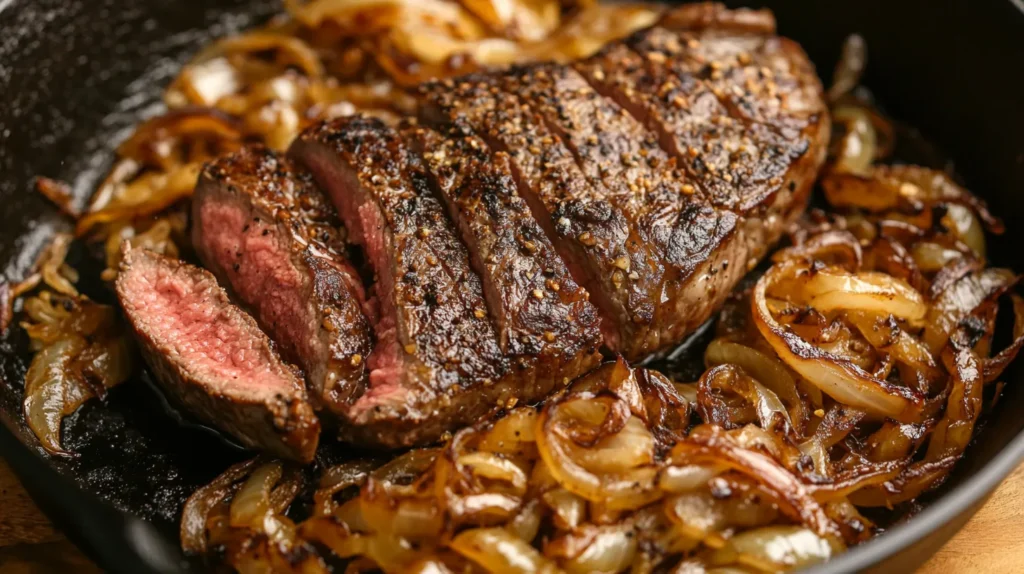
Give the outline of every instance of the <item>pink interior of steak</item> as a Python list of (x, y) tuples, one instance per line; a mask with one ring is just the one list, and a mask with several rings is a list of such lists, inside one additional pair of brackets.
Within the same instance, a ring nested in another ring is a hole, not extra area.
[(204, 224), (203, 235), (209, 254), (214, 257), (228, 279), (234, 292), (254, 310), (264, 328), (271, 332), (288, 357), (304, 357), (312, 355), (317, 341), (315, 319), (311, 306), (309, 289), (304, 285), (303, 276), (293, 265), (289, 251), (274, 224), (253, 216), (236, 201), (205, 201), (201, 207), (201, 217)]
[(390, 243), (389, 237), (384, 231), (386, 224), (377, 203), (362, 187), (355, 176), (346, 168), (339, 166), (337, 161), (329, 157), (330, 152), (326, 150), (310, 150), (303, 154), (306, 164), (316, 176), (322, 188), (328, 192), (344, 222), (351, 240), (361, 244), (376, 273), (375, 294), (370, 303), (376, 302), (379, 308), (366, 314), (374, 324), (377, 342), (368, 360), (369, 373), (369, 389), (353, 407), (356, 412), (373, 400), (405, 392), (401, 384), (403, 369), (401, 357), (403, 350), (398, 340), (396, 310), (391, 295), (394, 283), (389, 261)]
[(120, 285), (123, 300), (131, 301), (136, 313), (143, 316), (144, 323), (154, 341), (199, 377), (219, 387), (222, 392), (241, 389), (274, 393), (287, 389), (287, 394), (294, 394), (294, 381), (282, 370), (275, 368), (280, 365), (258, 333), (251, 332), (252, 324), (246, 325), (242, 311), (230, 306), (221, 296), (219, 288), (211, 275), (192, 273), (145, 260), (126, 272)]

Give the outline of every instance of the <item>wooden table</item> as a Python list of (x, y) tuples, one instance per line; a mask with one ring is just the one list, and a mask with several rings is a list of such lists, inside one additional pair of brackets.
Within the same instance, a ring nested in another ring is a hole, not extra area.
[[(1003, 483), (990, 500), (954, 538), (920, 570), (917, 574), (948, 574), (964, 572), (1020, 572), (1024, 570), (1024, 464)], [(99, 572), (76, 548), (50, 526), (14, 477), (4, 462), (0, 459), (0, 571), (4, 574), (40, 574), (54, 572), (72, 572), (84, 574)]]

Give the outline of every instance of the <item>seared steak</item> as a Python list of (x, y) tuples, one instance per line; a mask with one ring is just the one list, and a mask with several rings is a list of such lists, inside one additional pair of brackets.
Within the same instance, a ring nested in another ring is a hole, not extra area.
[[(361, 116), (332, 120), (305, 130), (289, 151), (334, 202), (353, 242), (361, 246), (375, 272), (375, 283), (361, 315), (362, 294), (336, 246), (318, 232), (336, 225), (308, 178), (268, 152), (249, 151), (215, 165), (205, 174), (196, 202), (196, 242), (204, 259), (256, 312), (289, 354), (307, 367), (319, 399), (341, 418), (343, 439), (393, 447), (422, 443), (516, 401), (534, 402), (596, 363), (597, 342), (634, 360), (672, 347), (707, 318), (802, 209), (824, 156), (829, 123), (819, 84), (805, 55), (794, 43), (776, 37), (771, 14), (706, 4), (671, 10), (657, 24), (572, 65), (536, 64), (430, 83), (421, 88), (420, 124), (408, 123), (397, 129)], [(368, 356), (367, 324), (375, 330), (377, 340)], [(339, 336), (324, 317), (341, 320)], [(322, 292), (320, 284), (340, 287)]]
[(663, 273), (653, 248), (630, 224), (621, 209), (588, 181), (561, 137), (550, 130), (541, 116), (501, 88), (499, 75), (476, 75), (454, 81), (434, 82), (423, 85), (421, 111), (425, 121), (436, 124), (449, 124), (466, 133), (476, 133), (496, 149), (508, 154), (520, 194), (528, 201), (538, 222), (547, 233), (575, 276), (589, 291), (602, 316), (602, 331), (606, 345), (613, 349), (648, 346), (657, 335), (651, 328)]
[(312, 460), (318, 441), (320, 425), (309, 403), (298, 374), (281, 360), (254, 320), (233, 304), (208, 271), (140, 249), (125, 253), (116, 285), (119, 300), (138, 337), (144, 355), (156, 379), (170, 398), (204, 422), (229, 434), (248, 446), (266, 450), (276, 455), (305, 462)]
[(370, 322), (363, 315), (364, 292), (360, 278), (344, 256), (344, 243), (338, 232), (340, 223), (333, 207), (316, 186), (310, 174), (293, 165), (289, 159), (259, 146), (224, 156), (204, 167), (192, 203), (193, 243), (206, 268), (212, 271), (253, 313), (287, 359), (304, 367), (316, 405), (343, 416), (352, 402), (366, 390), (366, 361), (372, 347)]
[(650, 322), (649, 340), (619, 344), (617, 349), (630, 359), (641, 358), (675, 343), (710, 317), (745, 271), (738, 263), (748, 259), (737, 215), (713, 208), (703, 200), (700, 190), (681, 175), (652, 134), (614, 102), (600, 95), (576, 72), (568, 66), (541, 64), (514, 70), (503, 77), (505, 87), (539, 110), (549, 125), (570, 145), (584, 174), (630, 222), (634, 235), (652, 248), (653, 261), (633, 261), (618, 274), (622, 281), (644, 281), (657, 304), (652, 317), (633, 317), (633, 322)]
[(306, 130), (293, 144), (290, 154), (304, 163), (334, 200), (354, 241), (362, 245), (376, 273), (375, 296), (381, 310), (376, 326), (378, 341), (369, 359), (370, 377), (368, 391), (351, 407), (349, 432), (357, 439), (394, 447), (435, 439), (444, 431), (465, 424), (494, 408), (497, 401), (519, 396), (520, 382), (514, 370), (531, 365), (513, 365), (502, 351), (488, 313), (479, 276), (470, 268), (469, 256), (438, 198), (431, 192), (428, 175), (395, 130), (374, 119), (357, 116), (326, 122)]
[(617, 102), (657, 135), (662, 147), (676, 159), (692, 183), (715, 207), (742, 215), (751, 264), (776, 241), (787, 223), (802, 211), (826, 151), (829, 123), (819, 84), (805, 55), (795, 43), (776, 37), (770, 12), (728, 11), (719, 5), (701, 4), (669, 11), (660, 25), (638, 33), (622, 43), (611, 44), (596, 55), (575, 65), (600, 92)]
[(536, 370), (537, 384), (550, 390), (556, 382), (572, 379), (597, 364), (600, 341), (597, 312), (588, 301), (589, 296), (573, 279), (516, 189), (507, 154), (501, 152), (493, 153), (484, 142), (475, 136), (452, 133), (447, 137), (429, 128), (416, 126), (403, 129), (402, 134), (421, 158), (467, 247), (474, 267), (480, 275), (491, 315), (497, 327), (502, 351), (507, 355), (537, 358)]

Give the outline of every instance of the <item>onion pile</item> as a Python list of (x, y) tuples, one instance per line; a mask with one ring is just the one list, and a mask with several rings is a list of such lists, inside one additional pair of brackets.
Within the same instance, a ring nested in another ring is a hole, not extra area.
[(71, 235), (57, 234), (36, 265), (38, 271), (14, 287), (11, 294), (16, 297), (41, 287), (38, 293), (23, 300), (24, 319), (20, 324), (28, 335), (34, 355), (25, 377), (23, 409), (26, 422), (47, 452), (54, 455), (70, 455), (60, 446), (61, 421), (89, 399), (104, 396), (109, 389), (127, 380), (134, 370), (136, 352), (116, 308), (96, 303), (78, 292), (75, 286), (79, 274), (65, 262), (72, 239)]
[[(348, 559), (348, 571), (423, 572), (649, 572), (675, 567), (774, 571), (819, 563), (860, 539), (861, 533), (845, 526), (857, 516), (840, 483), (806, 484), (762, 445), (774, 436), (751, 425), (729, 430), (713, 425), (692, 425), (691, 414), (699, 407), (686, 397), (692, 393), (654, 371), (631, 369), (621, 360), (600, 367), (539, 408), (519, 407), (497, 420), (461, 430), (440, 448), (411, 451), (384, 465), (373, 461), (352, 461), (323, 471), (310, 516), (293, 529), (273, 504), (250, 505), (259, 510), (258, 520), (235, 520), (235, 505), (250, 504), (239, 483), (263, 485), (259, 500), (271, 499), (279, 465), (271, 480), (255, 461), (234, 467), (189, 499), (181, 526), (186, 550), (211, 552), (242, 572), (252, 567), (250, 554), (238, 554), (237, 529), (224, 526), (244, 523), (264, 565), (283, 572), (322, 572), (332, 560)], [(276, 535), (282, 522), (289, 525), (286, 535)]]
[[(189, 500), (182, 526), (187, 550), (203, 549), (235, 568), (316, 572), (344, 563), (348, 572), (771, 572), (813, 565), (870, 538), (917, 497), (942, 483), (969, 444), (987, 395), (998, 396), (1000, 375), (1024, 344), (1024, 300), (1014, 292), (1018, 277), (1008, 270), (986, 267), (985, 230), (1001, 232), (1001, 223), (949, 174), (919, 166), (885, 164), (894, 147), (896, 129), (855, 90), (866, 57), (861, 41), (848, 42), (830, 94), (837, 131), (821, 182), (830, 210), (813, 210), (790, 230), (790, 245), (774, 254), (771, 266), (750, 290), (736, 294), (719, 316), (716, 336), (704, 352), (707, 369), (697, 382), (674, 382), (654, 370), (632, 369), (620, 360), (607, 364), (536, 407), (521, 407), (459, 432), (436, 448), (411, 451), (382, 466), (380, 461), (358, 460), (323, 469), (311, 508), (281, 542), (273, 543), (282, 511), (261, 505), (265, 518), (227, 536), (222, 527), (231, 484), (243, 479), (237, 467)], [(1012, 308), (1012, 334), (997, 337), (997, 315)], [(233, 550), (239, 537), (256, 542), (259, 560)], [(204, 517), (213, 491), (222, 510)], [(323, 1), (303, 4), (311, 10), (343, 4)]]

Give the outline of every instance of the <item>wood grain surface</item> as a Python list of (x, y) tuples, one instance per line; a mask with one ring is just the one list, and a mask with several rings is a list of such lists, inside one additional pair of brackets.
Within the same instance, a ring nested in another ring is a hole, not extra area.
[[(1001, 485), (988, 502), (956, 536), (919, 570), (917, 574), (947, 574), (971, 572), (1024, 572), (1024, 464)], [(69, 542), (53, 529), (22, 488), (5, 463), (0, 459), (0, 571), (4, 574), (45, 574), (63, 572), (89, 574), (100, 571)]]

